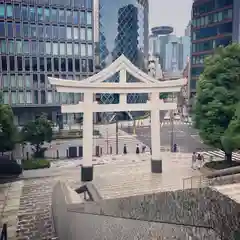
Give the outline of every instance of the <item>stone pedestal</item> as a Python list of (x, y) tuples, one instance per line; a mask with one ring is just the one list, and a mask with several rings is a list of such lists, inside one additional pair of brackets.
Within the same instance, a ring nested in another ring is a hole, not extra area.
[(89, 166), (89, 167), (82, 166), (81, 169), (81, 181), (84, 182), (88, 182), (93, 180), (93, 166)]
[(153, 160), (152, 158), (151, 163), (151, 172), (154, 173), (162, 173), (162, 160)]

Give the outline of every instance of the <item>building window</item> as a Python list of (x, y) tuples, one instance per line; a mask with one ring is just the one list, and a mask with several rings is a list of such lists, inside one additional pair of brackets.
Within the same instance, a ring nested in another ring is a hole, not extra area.
[(5, 37), (5, 27), (3, 22), (0, 22), (0, 36)]
[(44, 27), (41, 25), (39, 25), (38, 28), (38, 36), (39, 38), (43, 38), (44, 36)]
[(53, 37), (54, 39), (58, 39), (58, 28), (60, 27), (56, 26), (51, 27), (53, 28)]
[(76, 55), (76, 57), (79, 53), (79, 44), (74, 44), (74, 55)]
[(13, 6), (14, 8), (14, 15), (15, 19), (19, 20), (21, 17), (21, 9), (19, 5), (15, 5)]
[(37, 10), (37, 15), (38, 21), (43, 21), (43, 10), (40, 6)]
[(92, 12), (87, 12), (86, 15), (86, 19), (87, 25), (91, 25), (92, 23)]
[(67, 55), (72, 55), (73, 54), (72, 49), (72, 45), (73, 44), (69, 43), (67, 45)]
[(79, 39), (79, 29), (77, 28), (73, 28), (73, 37), (75, 40)]
[(2, 78), (2, 83), (3, 87), (9, 87), (10, 83), (9, 85), (9, 76), (7, 75), (3, 75)]
[(86, 56), (86, 44), (82, 44), (80, 45), (81, 47), (81, 56)]
[(8, 49), (10, 54), (14, 54), (15, 52), (15, 46), (14, 41), (10, 41), (9, 39), (8, 44)]
[(30, 7), (29, 10), (29, 17), (30, 21), (35, 21), (35, 8), (34, 7)]
[(46, 104), (46, 93), (43, 89), (41, 92), (41, 104)]
[(79, 22), (78, 11), (74, 11), (73, 14), (73, 24), (79, 24)]
[(6, 45), (6, 41), (4, 40), (0, 40), (0, 53), (6, 53), (7, 50)]
[(66, 36), (66, 32), (65, 27), (59, 27), (59, 38), (61, 39), (65, 39)]
[(72, 39), (72, 28), (71, 27), (67, 27), (66, 32), (67, 30), (67, 34), (65, 35), (67, 35), (67, 39), (70, 39), (68, 40)]
[(46, 44), (46, 54), (51, 54), (52, 50), (51, 52), (51, 44), (52, 43), (48, 42)]
[[(38, 58), (34, 57), (32, 59), (32, 70), (34, 71), (38, 71), (38, 68), (37, 59)], [(41, 58), (40, 57), (40, 59), (41, 59)], [(40, 65), (40, 67), (41, 67), (41, 66)]]
[(18, 75), (16, 76), (17, 80), (17, 84), (19, 88), (24, 88), (24, 80), (22, 75)]
[(47, 58), (47, 71), (50, 72), (52, 71), (52, 63), (51, 58)]
[(65, 47), (65, 43), (60, 43), (60, 55), (65, 55), (66, 53)]
[(22, 8), (22, 19), (25, 21), (29, 21), (28, 12), (28, 7), (24, 6)]
[(91, 44), (87, 44), (87, 55), (89, 56), (93, 56), (93, 45)]
[(11, 92), (11, 100), (12, 104), (16, 104), (18, 102), (17, 99), (17, 93), (15, 92)]
[(46, 30), (45, 36), (46, 38), (50, 38), (51, 40), (52, 36), (52, 30), (51, 26), (46, 26), (45, 30)]
[(53, 92), (52, 91), (48, 91), (47, 94), (47, 103), (49, 104), (53, 103)]
[(59, 20), (61, 23), (65, 23), (65, 14), (64, 10), (59, 10)]
[(25, 75), (25, 85), (27, 88), (31, 88), (32, 86), (32, 82), (30, 76), (31, 75)]
[(82, 28), (84, 27), (80, 28), (80, 40), (86, 40), (86, 28)]
[(17, 37), (21, 37), (22, 36), (21, 31), (21, 25), (17, 23), (16, 22), (15, 29), (15, 36)]
[(7, 62), (7, 58), (4, 56), (1, 57), (2, 67), (2, 71), (7, 71), (7, 66), (8, 66)]
[(29, 42), (28, 41), (24, 41), (23, 44), (23, 52), (25, 53), (29, 53), (30, 52), (29, 49)]
[(14, 56), (10, 56), (9, 59), (10, 67), (10, 71), (15, 71), (15, 57)]
[(39, 53), (38, 50), (38, 43), (34, 41), (32, 41), (31, 44), (31, 53), (34, 54), (38, 54)]
[(33, 100), (32, 102), (32, 92), (31, 91), (27, 91), (26, 94), (26, 103), (28, 104), (32, 104)]
[(50, 21), (50, 11), (47, 7), (44, 11), (45, 21), (48, 22)]
[(13, 10), (11, 5), (7, 5), (6, 14), (7, 18), (12, 18), (13, 16)]
[(30, 71), (30, 62), (29, 58), (25, 58), (25, 71)]
[(93, 60), (92, 59), (88, 59), (88, 70), (89, 72), (93, 72)]
[(87, 64), (86, 59), (82, 59), (81, 62), (81, 66), (82, 72), (87, 72)]
[(93, 39), (92, 32), (92, 28), (88, 28), (87, 31), (87, 39), (88, 41), (92, 41)]
[(38, 75), (37, 74), (33, 74), (33, 79), (32, 77), (33, 81), (33, 88), (37, 89), (38, 87)]
[(86, 12), (84, 11), (80, 11), (80, 24), (85, 25), (86, 23)]
[(4, 4), (0, 4), (0, 18), (4, 18), (5, 16), (5, 9)]
[(58, 43), (53, 43), (53, 55), (58, 55), (59, 54), (58, 49)]
[(93, 8), (93, 5), (92, 0), (86, 0), (86, 8), (91, 9)]
[(54, 58), (54, 71), (59, 71), (59, 62), (58, 58)]
[(44, 54), (45, 52), (45, 43), (43, 42), (39, 42), (39, 52), (40, 54)]
[(16, 51), (18, 54), (22, 54), (22, 41), (18, 40), (20, 41), (16, 41)]
[(60, 62), (61, 66), (61, 71), (64, 72), (66, 71), (66, 59), (65, 58), (61, 58), (61, 64)]
[(72, 59), (68, 59), (68, 71), (71, 72), (73, 71), (73, 63)]
[(17, 86), (17, 80), (15, 76), (16, 75), (10, 75), (10, 84), (12, 85), (10, 85), (12, 88), (16, 88)]
[(30, 27), (30, 34), (31, 38), (36, 38), (37, 34), (37, 30), (36, 26), (32, 25)]
[(57, 22), (57, 10), (56, 9), (52, 9), (51, 12), (51, 18), (53, 22)]
[(75, 70), (76, 72), (80, 72), (80, 60), (79, 59), (75, 59)]
[(25, 38), (28, 38), (29, 34), (29, 28), (28, 24), (24, 24), (23, 27), (23, 34)]
[(13, 24), (12, 23), (8, 23), (7, 26), (7, 35), (9, 38), (13, 38)]
[(34, 102), (33, 100), (34, 104), (38, 104), (39, 102), (39, 97), (38, 93), (39, 95), (38, 90), (34, 90)]
[(23, 69), (22, 61), (22, 57), (17, 57), (17, 69), (18, 71), (22, 71)]
[(72, 23), (72, 12), (69, 10), (67, 10), (66, 13), (67, 23)]
[(19, 91), (18, 94), (18, 101), (19, 99), (18, 103), (23, 104), (25, 103), (24, 92)]

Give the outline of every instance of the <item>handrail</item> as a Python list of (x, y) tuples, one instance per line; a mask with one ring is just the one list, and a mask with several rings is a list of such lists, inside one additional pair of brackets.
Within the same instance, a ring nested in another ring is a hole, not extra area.
[(7, 240), (8, 239), (7, 236), (7, 224), (5, 223), (4, 222), (3, 227), (1, 233), (0, 240)]

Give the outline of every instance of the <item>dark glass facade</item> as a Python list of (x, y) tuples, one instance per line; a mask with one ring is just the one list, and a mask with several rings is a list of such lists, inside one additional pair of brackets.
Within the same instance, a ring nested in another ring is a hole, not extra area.
[[(75, 103), (80, 100), (81, 95), (72, 93), (68, 94), (61, 94), (56, 92), (48, 83), (47, 76), (59, 77), (65, 79), (75, 79), (80, 80), (94, 74), (95, 68), (93, 34), (93, 0), (67, 0), (63, 1), (59, 0), (26, 0), (24, 1), (0, 1), (0, 77), (4, 103), (11, 104), (16, 115), (16, 122), (21, 125), (27, 120), (32, 119), (42, 112), (46, 112), (51, 120), (55, 120), (60, 105), (66, 103)], [(63, 118), (65, 122), (70, 118), (77, 117), (64, 115)]]
[[(134, 64), (138, 67), (144, 70), (144, 60), (147, 59), (148, 53), (148, 35), (149, 31), (148, 26), (148, 0), (96, 0), (96, 3), (95, 7), (98, 8), (99, 17), (98, 19), (99, 35), (95, 42), (96, 42), (98, 52), (96, 53), (98, 61), (99, 68), (102, 69), (109, 65), (120, 56), (123, 54)], [(119, 101), (119, 94), (100, 94), (100, 99), (103, 104), (118, 103)], [(127, 99), (129, 103), (146, 101), (146, 97), (141, 94), (128, 94)], [(107, 79), (108, 82), (119, 82), (119, 77), (117, 73), (112, 79)], [(126, 81), (137, 81), (132, 76), (128, 76)]]
[(239, 0), (195, 0), (193, 4), (192, 11), (192, 19), (191, 38), (192, 42), (191, 53), (191, 63), (190, 94), (194, 95), (196, 88), (196, 82), (199, 76), (203, 70), (204, 58), (209, 55), (213, 53), (214, 49), (220, 46), (226, 46), (234, 41), (238, 41), (239, 40), (237, 35), (240, 35), (233, 29), (239, 29)]

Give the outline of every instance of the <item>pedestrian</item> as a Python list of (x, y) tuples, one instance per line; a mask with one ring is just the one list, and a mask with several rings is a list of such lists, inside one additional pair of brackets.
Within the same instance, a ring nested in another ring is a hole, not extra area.
[(127, 154), (127, 149), (126, 144), (124, 144), (123, 153), (126, 154)]
[(142, 145), (142, 153), (145, 153), (146, 147), (145, 145)]
[(140, 152), (139, 145), (137, 143), (136, 150), (136, 154), (139, 154)]
[(200, 153), (198, 153), (197, 158), (197, 168), (200, 169), (201, 167), (202, 161), (202, 157)]
[(196, 154), (197, 153), (193, 152), (192, 157), (192, 168), (195, 169), (196, 160), (197, 158), (196, 159)]

